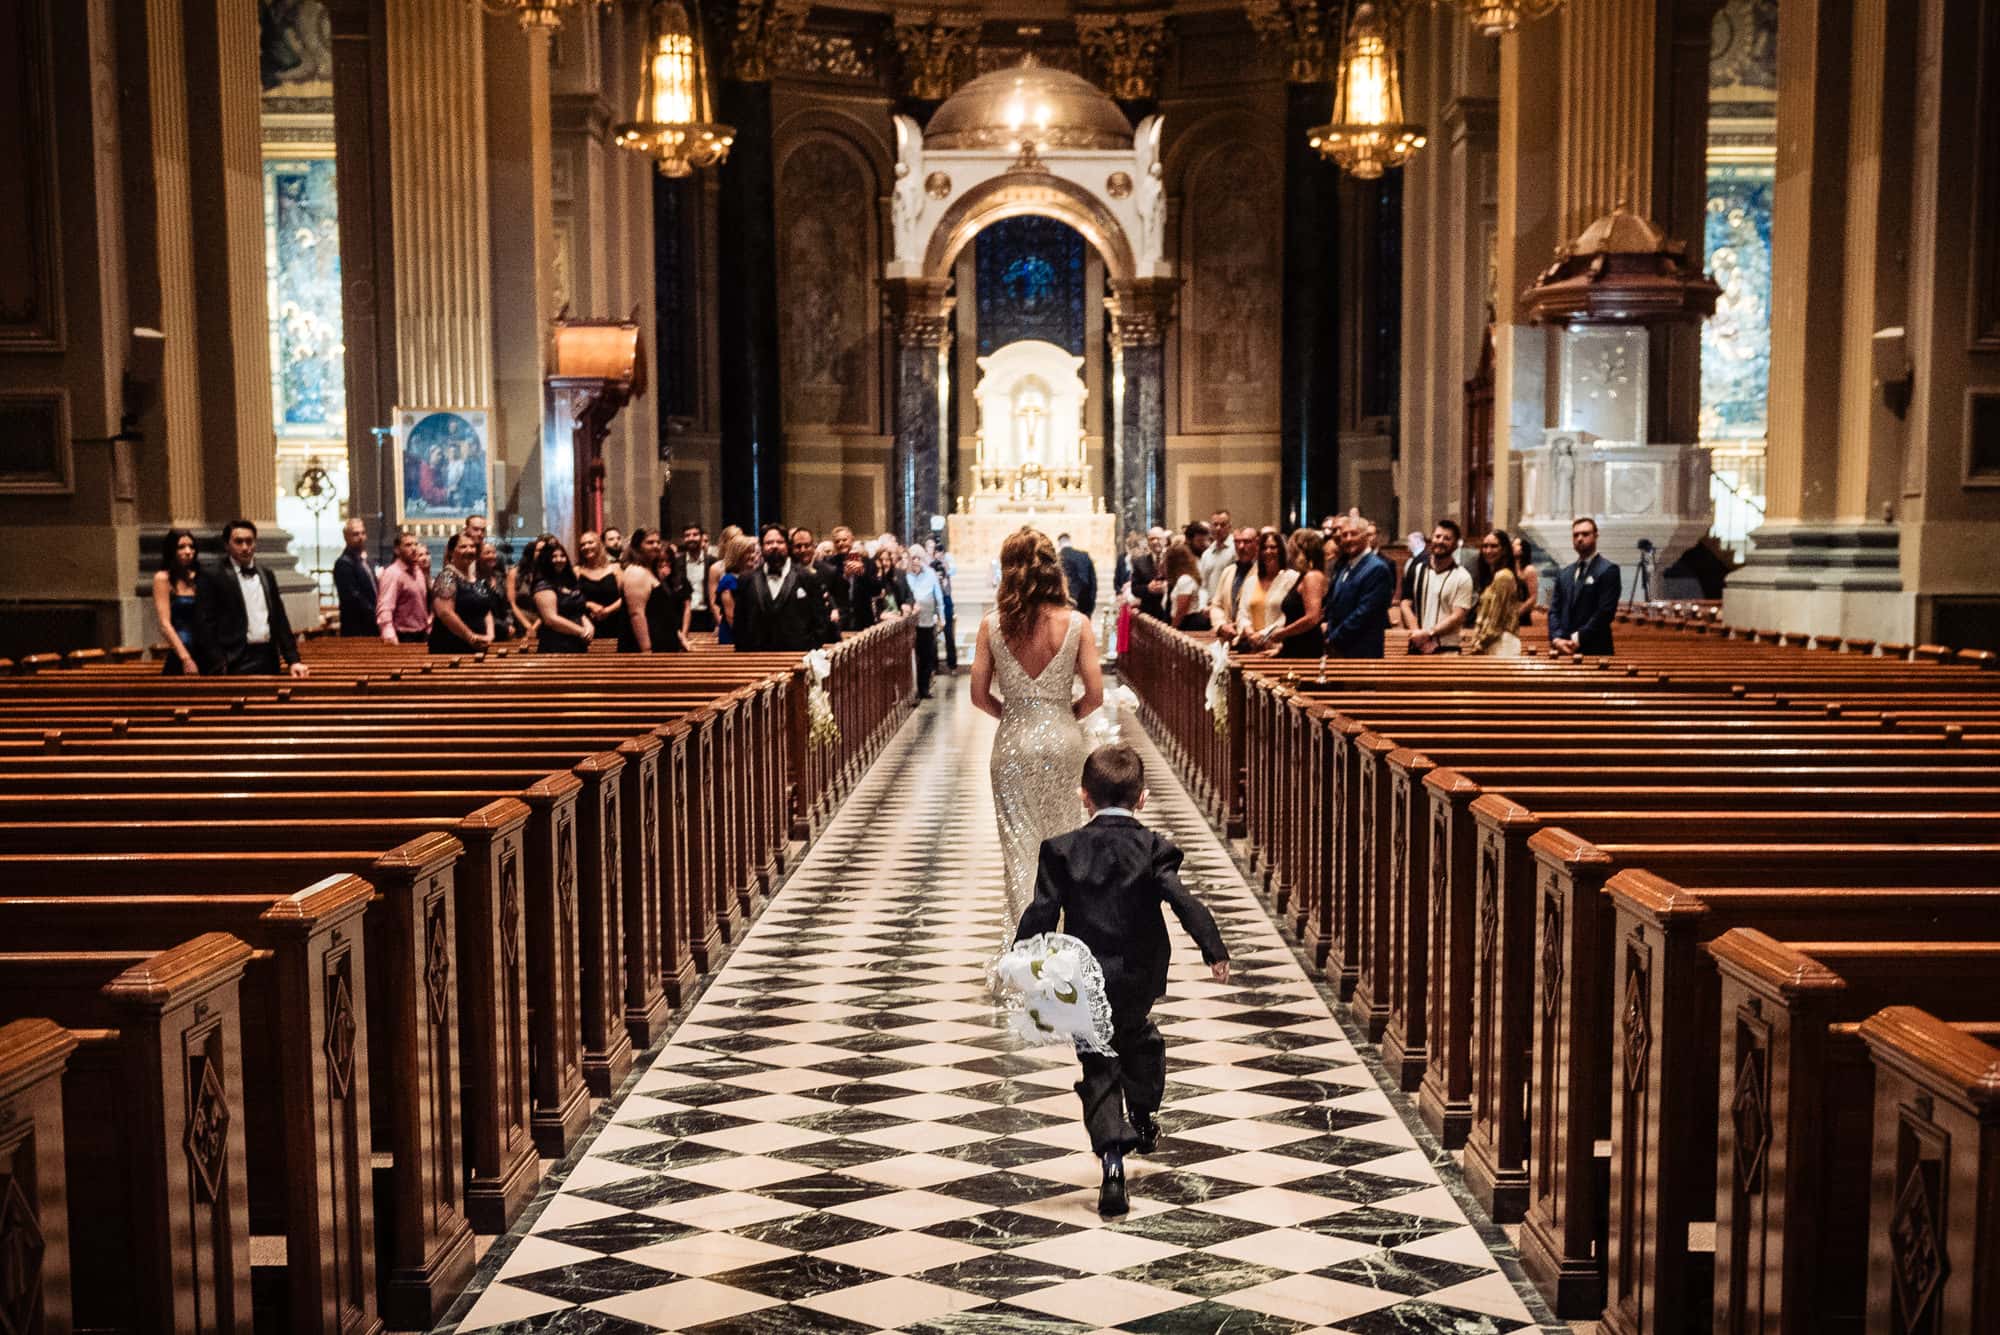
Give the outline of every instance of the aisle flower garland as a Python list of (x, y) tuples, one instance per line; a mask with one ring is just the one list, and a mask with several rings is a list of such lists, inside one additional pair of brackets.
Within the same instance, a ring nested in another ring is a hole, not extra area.
[(820, 649), (805, 654), (805, 661), (811, 674), (808, 686), (808, 701), (809, 737), (812, 744), (831, 748), (838, 744), (842, 733), (832, 707), (826, 683), (831, 676), (831, 662), (827, 651)]
[(1228, 704), (1227, 675), (1229, 656), (1228, 647), (1218, 640), (1209, 647), (1210, 673), (1205, 691), (1205, 706), (1212, 715), (1214, 730), (1219, 735), (1226, 734), (1228, 726)]

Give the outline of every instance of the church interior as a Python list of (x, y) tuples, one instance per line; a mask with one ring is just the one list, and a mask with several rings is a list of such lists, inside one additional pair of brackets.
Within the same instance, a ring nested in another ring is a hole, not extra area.
[[(0, 23), (0, 865), (0, 1332), (1362, 1335), (1994, 1335), (2000, 1314), (2000, 579), (2000, 10), (1989, 0), (9, 0)], [(1134, 749), (1146, 797), (1128, 816), (1171, 846), (1230, 949), (1223, 974), (1170, 921), (1158, 1145), (1128, 1150), (1129, 1209), (1078, 1116), (1077, 1055), (1007, 1028), (988, 969), (1013, 939), (995, 723), (975, 710), (1010, 607), (1002, 544), (1037, 529), (1111, 685), (1083, 732)], [(787, 639), (784, 600), (810, 598), (824, 631)]]

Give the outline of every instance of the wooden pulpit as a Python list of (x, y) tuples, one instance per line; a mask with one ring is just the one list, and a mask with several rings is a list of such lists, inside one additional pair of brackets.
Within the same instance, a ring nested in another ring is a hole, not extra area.
[(546, 385), (549, 425), (544, 461), (543, 489), (547, 526), (574, 552), (579, 532), (602, 529), (604, 522), (605, 465), (602, 450), (611, 423), (626, 404), (646, 391), (642, 336), (636, 320), (587, 320), (559, 318), (553, 327)]

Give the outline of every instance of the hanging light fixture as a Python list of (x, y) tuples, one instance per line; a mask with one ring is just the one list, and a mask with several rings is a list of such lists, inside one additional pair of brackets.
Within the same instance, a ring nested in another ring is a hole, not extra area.
[(593, 13), (608, 8), (612, 0), (480, 0), (487, 13), (497, 16), (515, 15), (523, 30), (554, 30), (561, 26), (566, 15), (574, 13)]
[(1384, 24), (1373, 4), (1364, 2), (1353, 8), (1338, 64), (1332, 123), (1311, 129), (1308, 136), (1311, 146), (1359, 179), (1379, 179), (1385, 169), (1401, 167), (1428, 141), (1421, 126), (1404, 123), (1397, 57)]
[(734, 127), (712, 121), (707, 62), (699, 28), (679, 0), (657, 0), (651, 5), (635, 120), (613, 127), (618, 146), (652, 155), (662, 176), (685, 178), (697, 169), (719, 165), (725, 160), (733, 142)]
[(1516, 31), (1523, 23), (1546, 17), (1562, 7), (1563, 0), (1457, 0), (1475, 32), (1483, 37), (1497, 38)]

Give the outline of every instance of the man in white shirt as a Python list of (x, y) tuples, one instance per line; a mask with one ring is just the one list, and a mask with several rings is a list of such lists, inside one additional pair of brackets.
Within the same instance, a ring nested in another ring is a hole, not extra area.
[(1212, 602), (1219, 590), (1225, 574), (1236, 562), (1234, 533), (1231, 528), (1231, 515), (1227, 509), (1218, 509), (1210, 516), (1208, 527), (1214, 543), (1199, 555), (1198, 568), (1199, 577)]
[(713, 559), (708, 553), (705, 533), (699, 525), (689, 524), (684, 527), (677, 559), (681, 561), (689, 588), (690, 614), (689, 627), (690, 631), (713, 631), (715, 627), (713, 612), (708, 600), (708, 575)]
[(224, 529), (226, 558), (219, 570), (207, 576), (198, 593), (196, 651), (205, 675), (275, 674), (288, 670), (294, 678), (310, 674), (301, 657), (271, 570), (256, 564), (257, 530), (248, 520), (232, 520)]
[(1410, 654), (1458, 653), (1459, 637), (1474, 608), (1476, 598), (1471, 573), (1455, 559), (1462, 537), (1460, 527), (1451, 519), (1440, 519), (1434, 526), (1427, 550), (1427, 558), (1416, 572), (1403, 608), (1414, 627), (1407, 642)]

